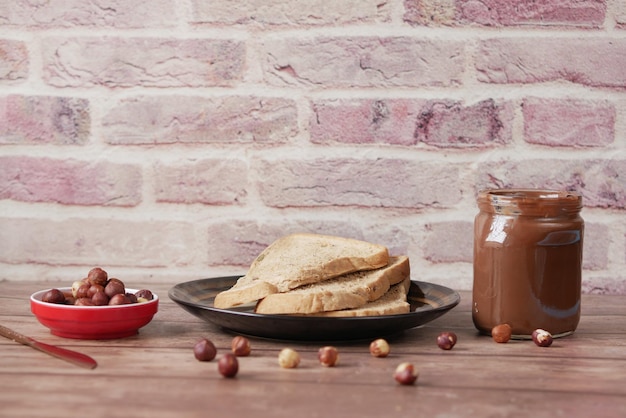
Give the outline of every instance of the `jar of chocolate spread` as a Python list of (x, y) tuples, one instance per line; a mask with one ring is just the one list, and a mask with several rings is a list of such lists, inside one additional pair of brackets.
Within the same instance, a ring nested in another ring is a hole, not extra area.
[(584, 222), (580, 215), (582, 207), (582, 196), (572, 192), (544, 190), (514, 189), (482, 190), (477, 197), (479, 212), (475, 219), (473, 296), (472, 315), (474, 324), (479, 331), (489, 334), (494, 326), (507, 322), (512, 328), (513, 338), (530, 338), (533, 331), (538, 328), (546, 329), (556, 337), (572, 334), (579, 323), (581, 306), (581, 280)]

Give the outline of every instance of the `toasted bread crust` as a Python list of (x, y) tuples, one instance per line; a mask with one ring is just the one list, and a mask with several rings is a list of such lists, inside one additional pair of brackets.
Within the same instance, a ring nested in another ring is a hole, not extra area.
[(385, 295), (379, 299), (368, 303), (358, 308), (317, 313), (311, 315), (326, 317), (353, 317), (374, 316), (385, 315), (402, 314), (410, 312), (410, 305), (407, 300), (407, 296), (410, 286), (410, 277), (407, 277), (403, 282), (393, 285)]
[(302, 286), (288, 292), (271, 294), (259, 301), (256, 307), (256, 312), (266, 314), (306, 314), (355, 308), (361, 307), (369, 302), (377, 300), (385, 295), (392, 284), (403, 282), (410, 274), (409, 258), (405, 256), (391, 257), (388, 265), (375, 270), (363, 271), (348, 274), (317, 283)]
[(232, 288), (227, 291), (221, 292), (217, 294), (214, 300), (214, 307), (221, 309), (225, 309), (231, 307), (243, 304), (242, 300), (247, 300), (251, 302), (261, 299), (270, 294), (278, 292), (277, 288), (270, 283), (262, 281), (255, 281), (257, 282), (248, 283), (236, 288)]

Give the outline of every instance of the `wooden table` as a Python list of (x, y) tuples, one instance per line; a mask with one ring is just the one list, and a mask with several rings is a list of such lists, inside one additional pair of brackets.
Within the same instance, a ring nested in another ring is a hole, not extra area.
[[(584, 296), (582, 321), (575, 335), (556, 340), (550, 348), (539, 348), (529, 341), (514, 341), (499, 345), (488, 337), (478, 335), (471, 322), (470, 292), (461, 292), (462, 302), (449, 313), (421, 328), (409, 330), (389, 340), (392, 352), (388, 358), (373, 358), (368, 351), (369, 341), (333, 344), (340, 350), (340, 364), (333, 368), (321, 367), (317, 360), (318, 343), (294, 343), (251, 338), (252, 355), (240, 359), (240, 371), (235, 379), (227, 379), (218, 374), (216, 362), (197, 362), (191, 349), (198, 338), (207, 337), (215, 342), (219, 354), (227, 351), (234, 335), (196, 318), (180, 308), (167, 297), (170, 285), (133, 283), (133, 287), (148, 287), (161, 296), (159, 312), (151, 323), (140, 330), (137, 336), (114, 340), (73, 340), (52, 336), (30, 312), (28, 297), (32, 292), (49, 287), (68, 286), (64, 283), (25, 283), (0, 281), (0, 323), (41, 341), (77, 350), (94, 357), (100, 365), (94, 370), (82, 369), (4, 338), (0, 339), (0, 417), (221, 417), (232, 416), (319, 417), (405, 416), (442, 417), (622, 417), (626, 416), (626, 296)], [(412, 362), (421, 371), (415, 386), (400, 386), (392, 377), (395, 366), (404, 361)], [(302, 361), (298, 369), (281, 369), (277, 363), (278, 352), (287, 345), (301, 352)], [(450, 351), (442, 351), (435, 343), (436, 336), (443, 330), (452, 330), (458, 334), (458, 344)]]

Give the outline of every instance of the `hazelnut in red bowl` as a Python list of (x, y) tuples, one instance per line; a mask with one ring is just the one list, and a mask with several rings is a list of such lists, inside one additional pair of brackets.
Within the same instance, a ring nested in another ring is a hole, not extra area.
[(41, 290), (30, 295), (30, 303), (31, 311), (41, 324), (49, 328), (52, 334), (62, 337), (80, 339), (114, 339), (127, 337), (137, 334), (138, 330), (149, 323), (158, 310), (159, 299), (157, 295), (143, 289), (139, 290), (126, 288), (124, 294), (127, 299), (115, 295), (114, 303), (109, 303), (113, 297), (108, 298), (107, 304), (97, 304), (97, 298), (76, 298), (76, 289), (69, 287)]

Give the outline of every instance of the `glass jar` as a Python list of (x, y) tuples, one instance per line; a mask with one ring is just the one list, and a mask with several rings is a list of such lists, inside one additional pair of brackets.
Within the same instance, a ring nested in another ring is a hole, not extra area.
[(581, 306), (581, 280), (584, 222), (580, 215), (582, 207), (582, 196), (576, 193), (561, 191), (521, 189), (482, 190), (477, 197), (479, 212), (475, 219), (474, 230), (474, 254), (472, 304), (472, 316), (475, 327), (483, 333), (489, 334), (494, 326), (507, 323), (512, 327), (513, 338), (530, 338), (534, 329), (543, 328), (557, 337), (572, 334), (579, 323)]

